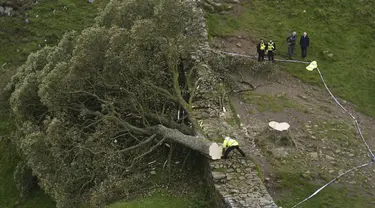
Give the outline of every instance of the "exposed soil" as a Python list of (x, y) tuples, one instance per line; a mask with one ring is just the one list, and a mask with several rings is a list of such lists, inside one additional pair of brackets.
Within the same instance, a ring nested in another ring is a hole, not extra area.
[(258, 42), (259, 41), (255, 41), (255, 38), (250, 36), (247, 34), (238, 34), (237, 36), (229, 37), (217, 37), (213, 38), (212, 43), (213, 48), (219, 48), (223, 49), (224, 48), (229, 52), (233, 52), (241, 54), (252, 55), (256, 55), (257, 53), (256, 46)]
[[(340, 108), (333, 101), (323, 86), (312, 86), (304, 83), (282, 70), (278, 63), (272, 66), (270, 71), (261, 71), (243, 70), (230, 76), (235, 79), (239, 90), (244, 85), (239, 82), (250, 83), (257, 88), (248, 92), (232, 93), (230, 99), (242, 124), (256, 138), (250, 138), (243, 145), (248, 147), (254, 160), (259, 164), (265, 179), (265, 183), (271, 195), (276, 200), (285, 195), (288, 190), (277, 189), (280, 179), (278, 173), (282, 170), (295, 172), (311, 182), (321, 185), (349, 169), (364, 163), (370, 162), (371, 158), (364, 144), (358, 135), (352, 119)], [(375, 183), (372, 179), (375, 171), (375, 166), (370, 166), (346, 175), (333, 185), (339, 187), (346, 187), (351, 190), (358, 189), (373, 197), (375, 193), (368, 190), (375, 188)], [(241, 37), (230, 37), (230, 38), (214, 40), (215, 46), (229, 52), (235, 52), (250, 55), (255, 55), (255, 41)], [(293, 141), (294, 145), (280, 146), (266, 136), (264, 132), (269, 121), (286, 122), (290, 124), (289, 134)], [(351, 112), (352, 112), (360, 123), (366, 139), (370, 146), (375, 150), (375, 139), (370, 135), (375, 135), (375, 119), (354, 111), (354, 106), (346, 101), (339, 99), (342, 104)], [(319, 76), (317, 72), (309, 72), (305, 73), (314, 73)], [(258, 63), (262, 64), (272, 64), (270, 63)], [(240, 47), (236, 46), (240, 42)]]

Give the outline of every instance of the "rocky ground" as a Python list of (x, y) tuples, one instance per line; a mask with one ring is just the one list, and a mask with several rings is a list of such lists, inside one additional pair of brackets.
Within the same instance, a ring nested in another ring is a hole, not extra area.
[[(283, 188), (283, 174), (296, 174), (301, 180), (305, 180), (320, 186), (349, 169), (372, 160), (365, 146), (358, 136), (353, 120), (336, 105), (322, 86), (311, 86), (303, 83), (285, 72), (277, 65), (265, 67), (264, 71), (243, 70), (231, 76), (237, 81), (237, 90), (243, 89), (243, 83), (249, 83), (257, 88), (253, 90), (249, 90), (239, 93), (232, 93), (229, 98), (241, 123), (241, 129), (245, 129), (246, 134), (237, 135), (245, 139), (243, 146), (259, 166), (266, 187), (276, 202), (289, 194), (287, 190)], [(369, 197), (373, 197), (375, 192), (371, 192), (375, 185), (372, 180), (375, 170), (375, 166), (371, 166), (351, 173), (343, 177), (332, 186), (348, 188), (353, 191), (357, 190)], [(375, 129), (371, 128), (375, 125), (375, 120), (360, 113), (354, 111), (355, 106), (343, 100), (340, 100), (346, 108), (353, 112), (359, 121), (366, 138), (371, 147), (375, 147), (375, 140), (370, 136), (375, 134)], [(291, 125), (288, 134), (288, 141), (275, 140), (270, 133), (267, 125), (269, 121), (286, 122)], [(314, 73), (319, 76), (317, 72), (309, 72), (305, 73)], [(267, 65), (271, 63), (258, 63)], [(305, 66), (301, 65), (301, 71)]]

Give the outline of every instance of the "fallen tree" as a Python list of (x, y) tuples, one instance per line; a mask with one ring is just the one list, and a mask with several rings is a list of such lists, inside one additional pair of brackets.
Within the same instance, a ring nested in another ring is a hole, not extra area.
[(217, 160), (216, 159), (221, 159), (222, 150), (221, 152), (222, 149), (218, 144), (209, 140), (201, 136), (197, 136), (193, 137), (188, 135), (183, 134), (179, 131), (175, 129), (171, 129), (161, 125), (152, 128), (152, 132), (156, 134), (162, 135), (165, 138), (181, 144), (194, 150), (197, 151), (211, 159)]
[(27, 62), (18, 69), (7, 88), (12, 92), (10, 103), (18, 126), (14, 139), (26, 159), (27, 164), (38, 178), (41, 187), (57, 201), (57, 207), (76, 207), (94, 200), (108, 200), (108, 197), (92, 197), (102, 194), (108, 194), (108, 187), (115, 187), (134, 170), (139, 162), (147, 161), (163, 142), (167, 141), (181, 144), (213, 159), (218, 159), (221, 153), (218, 145), (197, 134), (199, 127), (191, 112), (193, 104), (196, 100), (199, 83), (197, 70), (207, 70), (207, 64), (194, 62), (191, 57), (201, 40), (197, 11), (190, 3), (171, 0), (128, 1), (112, 0), (98, 18), (95, 26), (85, 29), (82, 33), (68, 32), (55, 47), (47, 47), (29, 56)]

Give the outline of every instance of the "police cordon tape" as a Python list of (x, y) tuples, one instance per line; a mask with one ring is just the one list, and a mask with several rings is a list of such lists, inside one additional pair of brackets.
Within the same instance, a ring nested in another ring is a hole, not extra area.
[[(367, 163), (360, 165), (346, 171), (330, 181), (317, 190), (312, 194), (295, 205), (291, 208), (299, 207), (298, 206), (310, 199), (321, 191), (332, 183), (334, 182), (343, 176), (355, 170), (370, 166), (375, 163), (375, 155), (366, 141), (363, 135), (358, 121), (354, 116), (352, 113), (351, 113), (344, 107), (342, 105), (333, 94), (328, 87), (324, 79), (322, 74), (317, 65), (317, 61), (307, 62), (303, 61), (293, 60), (273, 59), (276, 61), (293, 63), (310, 64), (305, 68), (309, 71), (313, 71), (315, 69), (318, 71), (320, 78), (329, 94), (339, 107), (341, 107), (354, 121), (359, 135), (362, 140), (367, 148), (367, 149), (371, 156), (371, 161)], [(210, 49), (209, 50), (214, 52), (233, 56), (250, 58), (253, 59), (257, 59), (257, 57), (255, 56), (250, 56), (236, 53), (219, 51)]]
[(375, 156), (372, 151), (368, 144), (364, 138), (364, 137), (361, 130), (359, 123), (352, 113), (351, 113), (344, 107), (341, 104), (332, 93), (329, 89), (319, 69), (320, 68), (316, 68), (325, 87), (331, 96), (338, 105), (353, 119), (356, 125), (356, 127), (358, 131), (360, 137), (366, 146), (370, 154), (371, 154), (372, 160), (375, 160)]
[(361, 168), (366, 167), (373, 164), (375, 162), (373, 161), (366, 163), (353, 168), (341, 174), (327, 183), (317, 190), (312, 194), (308, 197), (303, 200), (292, 207), (293, 208), (297, 207), (298, 206), (311, 198), (317, 194), (326, 187), (332, 183), (337, 180), (341, 177), (355, 170), (357, 170)]
[[(253, 59), (257, 59), (257, 57), (256, 56), (252, 56), (241, 54), (229, 52), (219, 51), (211, 49), (208, 49), (214, 52), (228, 55), (240, 57), (244, 57)], [(278, 59), (274, 59), (275, 61), (284, 62), (295, 63), (310, 64), (310, 62), (301, 61), (295, 60), (288, 60)]]

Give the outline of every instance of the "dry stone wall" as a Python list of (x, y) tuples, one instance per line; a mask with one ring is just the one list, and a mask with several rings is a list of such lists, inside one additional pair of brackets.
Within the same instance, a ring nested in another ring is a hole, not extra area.
[[(256, 164), (249, 158), (242, 158), (238, 155), (235, 155), (231, 158), (226, 160), (210, 161), (206, 161), (206, 176), (207, 180), (211, 186), (213, 196), (216, 200), (216, 208), (278, 208), (266, 189), (258, 174)], [(199, 69), (198, 74), (201, 80), (198, 86), (197, 92), (200, 98), (195, 104), (193, 113), (206, 137), (216, 140), (222, 141), (222, 135), (234, 136), (242, 145), (241, 147), (245, 152), (256, 151), (255, 146), (251, 141), (254, 135), (248, 132), (248, 128), (238, 128), (232, 127), (226, 123), (227, 119), (233, 115), (227, 103), (221, 103), (224, 90), (223, 85), (215, 75), (213, 70), (208, 66)], [(203, 40), (202, 47), (192, 56), (196, 61), (201, 63), (205, 63), (205, 58), (209, 52), (209, 47), (205, 20), (202, 9), (198, 8), (197, 3), (203, 3), (199, 0), (189, 0), (195, 3), (200, 17), (200, 28)], [(226, 109), (224, 113), (223, 107)]]

